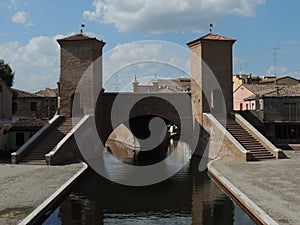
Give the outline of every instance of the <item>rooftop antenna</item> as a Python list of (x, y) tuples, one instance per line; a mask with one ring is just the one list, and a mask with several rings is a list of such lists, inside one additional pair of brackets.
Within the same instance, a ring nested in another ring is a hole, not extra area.
[(212, 34), (212, 32), (213, 24), (210, 24), (210, 26), (209, 33)]
[(274, 66), (273, 64), (274, 68), (274, 74), (276, 78), (277, 73), (276, 75), (277, 71), (276, 73), (277, 59), (277, 57), (279, 49), (280, 48), (272, 48), (274, 52), (273, 53), (273, 58), (274, 56), (273, 60)]
[(83, 29), (85, 26), (85, 24), (81, 24), (80, 34), (81, 33), (82, 34), (83, 33)]

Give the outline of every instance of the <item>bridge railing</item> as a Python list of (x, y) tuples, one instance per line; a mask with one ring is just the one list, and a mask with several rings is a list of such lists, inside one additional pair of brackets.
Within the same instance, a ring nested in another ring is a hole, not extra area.
[(204, 128), (210, 136), (209, 139), (209, 149), (208, 156), (210, 159), (223, 158), (229, 158), (238, 160), (243, 161), (250, 161), (250, 152), (245, 149), (226, 129), (212, 114), (208, 113), (203, 113), (203, 124)]
[[(85, 115), (66, 135), (49, 153), (45, 155), (45, 160), (46, 158), (47, 165), (64, 164), (75, 160), (75, 161), (82, 157), (79, 156), (79, 152), (77, 148), (76, 141), (74, 137), (74, 133), (79, 130), (82, 125), (89, 119), (92, 117), (89, 115)], [(67, 149), (67, 151), (63, 150)]]

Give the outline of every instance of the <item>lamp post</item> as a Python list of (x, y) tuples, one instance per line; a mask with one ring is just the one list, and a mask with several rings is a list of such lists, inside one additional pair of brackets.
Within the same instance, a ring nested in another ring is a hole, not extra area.
[(3, 88), (2, 84), (0, 84), (0, 88), (1, 100), (1, 110), (2, 124), (4, 119), (3, 108)]
[[(2, 124), (0, 124), (1, 125), (0, 128), (1, 133), (3, 132), (4, 132), (4, 120), (3, 105), (3, 88), (2, 84), (0, 84), (0, 88), (1, 102), (1, 112)], [(1, 136), (2, 134), (0, 134)]]

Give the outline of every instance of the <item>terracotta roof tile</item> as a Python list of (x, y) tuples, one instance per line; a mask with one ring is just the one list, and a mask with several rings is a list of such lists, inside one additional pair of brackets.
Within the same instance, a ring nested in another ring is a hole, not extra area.
[(235, 39), (222, 36), (215, 34), (210, 34), (210, 33), (206, 35), (201, 37), (200, 36), (200, 40), (217, 40), (232, 41), (236, 41)]
[(37, 95), (43, 97), (57, 97), (57, 89), (53, 89), (47, 88), (43, 90), (41, 90), (35, 93)]
[(265, 79), (260, 82), (263, 83), (270, 83), (275, 82), (280, 80), (285, 79), (287, 78), (292, 79), (296, 81), (299, 81), (297, 79), (289, 76), (285, 76), (283, 77), (279, 77), (275, 78), (277, 77)]
[(300, 97), (300, 85), (282, 85), (260, 84), (245, 84), (244, 86), (248, 89), (254, 94), (246, 99), (252, 99), (256, 97), (256, 96), (263, 97), (277, 97), (275, 98), (282, 97)]
[(83, 34), (74, 34), (76, 35), (72, 35), (65, 38), (59, 39), (61, 41), (70, 41), (79, 40), (83, 40), (96, 39)]
[(13, 128), (27, 127), (41, 127), (45, 125), (48, 121), (47, 120), (31, 118), (29, 119), (20, 119), (13, 124)]
[(202, 42), (200, 41), (205, 40), (222, 41), (229, 41), (234, 42), (237, 40), (235, 39), (226, 37), (216, 34), (212, 34), (210, 33), (201, 37), (191, 41), (187, 43), (188, 46), (192, 46), (196, 44)]
[(103, 40), (99, 41), (97, 38), (88, 36), (84, 34), (74, 34), (76, 35), (72, 35), (68, 37), (56, 40), (59, 42), (66, 41), (75, 41), (90, 40), (96, 40), (96, 41), (106, 43), (102, 41)]
[(33, 93), (27, 92), (25, 91), (12, 88), (12, 90), (15, 96), (18, 97), (24, 98), (29, 97), (41, 97)]

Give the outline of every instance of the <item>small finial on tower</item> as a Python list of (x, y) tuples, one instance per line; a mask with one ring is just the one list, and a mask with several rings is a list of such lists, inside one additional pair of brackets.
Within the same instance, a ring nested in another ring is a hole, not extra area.
[(83, 33), (83, 29), (81, 29), (85, 27), (85, 24), (81, 24), (80, 34), (81, 33), (82, 34)]
[(212, 34), (212, 32), (213, 24), (210, 24), (210, 26), (209, 33)]

